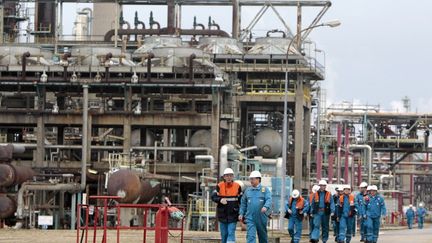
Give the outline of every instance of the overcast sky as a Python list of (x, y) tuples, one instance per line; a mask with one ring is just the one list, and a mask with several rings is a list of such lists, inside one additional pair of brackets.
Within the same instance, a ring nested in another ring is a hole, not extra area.
[[(333, 4), (322, 20), (339, 19), (343, 24), (336, 29), (324, 28), (314, 30), (310, 37), (317, 43), (317, 48), (325, 50), (327, 58), (327, 76), (323, 84), (327, 91), (328, 104), (346, 101), (375, 105), (380, 105), (384, 110), (403, 111), (401, 100), (405, 95), (411, 99), (411, 110), (421, 112), (432, 112), (432, 85), (429, 74), (432, 69), (432, 29), (428, 26), (432, 21), (432, 0), (417, 0), (413, 1), (393, 0), (332, 0)], [(206, 24), (210, 15), (229, 33), (231, 29), (231, 13), (229, 7), (183, 7), (182, 24), (185, 28), (192, 27), (193, 15), (197, 16), (199, 22)], [(263, 34), (263, 30), (283, 27), (270, 9), (261, 22), (257, 24), (255, 34)], [(151, 10), (148, 6), (124, 6), (124, 16), (128, 21), (133, 22), (134, 11), (138, 10), (141, 19), (148, 24), (148, 17)], [(69, 4), (65, 19), (65, 33), (70, 33), (75, 14), (75, 9), (90, 6), (83, 4)], [(242, 29), (248, 24), (259, 8), (242, 9)], [(296, 14), (293, 8), (289, 9), (279, 8), (280, 13), (290, 22), (290, 26), (294, 27)], [(166, 23), (165, 7), (157, 7), (153, 9), (156, 20), (164, 27)], [(319, 8), (309, 8), (304, 10), (304, 26), (318, 13)]]

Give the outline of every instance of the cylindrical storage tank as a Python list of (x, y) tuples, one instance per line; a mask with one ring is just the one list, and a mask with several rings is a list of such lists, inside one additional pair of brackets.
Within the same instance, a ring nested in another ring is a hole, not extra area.
[(139, 178), (133, 171), (127, 170), (119, 170), (111, 175), (108, 180), (108, 185), (107, 187), (108, 195), (113, 196), (119, 196), (122, 198), (117, 200), (118, 202), (123, 203), (132, 203), (136, 202), (139, 198), (141, 190), (141, 183)]
[(257, 145), (259, 155), (260, 155), (266, 158), (274, 158), (280, 156), (280, 155), (282, 151), (282, 138), (280, 134), (276, 131), (272, 129), (268, 128), (264, 128), (255, 136), (255, 140), (254, 141), (256, 147)]
[[(262, 37), (260, 38), (256, 38), (255, 44), (254, 45), (248, 52), (248, 54), (273, 54), (286, 55), (289, 44), (290, 43), (292, 39), (291, 38), (275, 37)], [(293, 43), (290, 48), (290, 54), (294, 54), (298, 55), (299, 54), (294, 45)]]
[(207, 53), (214, 54), (243, 54), (243, 51), (242, 44), (237, 41), (236, 39), (224, 37), (202, 37), (199, 39), (199, 43), (198, 48), (202, 49), (203, 50)]
[(161, 189), (161, 185), (159, 181), (153, 180), (144, 180), (142, 181), (141, 182), (141, 191), (140, 196), (139, 203), (145, 204), (152, 203), (156, 196), (160, 193)]
[(150, 52), (155, 48), (168, 47), (181, 47), (182, 45), (182, 41), (180, 37), (162, 36), (151, 36), (145, 38), (142, 46), (133, 52), (133, 57), (137, 57), (141, 56)]
[(132, 66), (136, 65), (131, 61), (131, 55), (128, 53), (122, 53), (121, 48), (107, 47), (94, 47), (80, 46), (76, 46), (71, 49), (71, 56), (79, 59), (78, 64), (83, 65), (97, 66), (101, 65), (105, 65), (105, 56), (109, 53), (113, 54), (112, 55), (111, 61), (113, 65), (119, 65)]
[(0, 219), (5, 219), (10, 217), (13, 216), (17, 209), (16, 202), (9, 197), (5, 195), (0, 195)]
[(192, 147), (205, 147), (210, 148), (211, 146), (211, 133), (209, 130), (205, 130), (201, 129), (203, 130), (198, 130), (190, 137), (189, 142), (189, 146)]
[(26, 52), (30, 52), (30, 57), (27, 58), (27, 65), (49, 65), (53, 64), (48, 61), (48, 60), (52, 59), (52, 54), (50, 51), (42, 50), (41, 48), (24, 46), (16, 45), (2, 45), (0, 48), (0, 65), (4, 66), (11, 65), (21, 65), (22, 55)]
[(16, 185), (21, 184), (26, 181), (32, 179), (32, 178), (35, 174), (35, 172), (29, 167), (18, 166), (7, 164), (0, 164), (0, 187), (7, 187)]

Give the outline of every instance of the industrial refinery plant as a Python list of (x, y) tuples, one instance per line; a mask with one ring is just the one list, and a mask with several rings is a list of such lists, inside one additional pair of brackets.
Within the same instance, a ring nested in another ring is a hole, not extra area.
[[(302, 0), (155, 0), (77, 1), (61, 0), (0, 1), (0, 188), (0, 226), (17, 230), (32, 229), (72, 229), (78, 231), (77, 240), (96, 238), (96, 230), (120, 230), (119, 226), (152, 231), (154, 225), (163, 225), (155, 233), (164, 243), (168, 227), (182, 231), (218, 231), (216, 205), (210, 198), (226, 169), (230, 167), (243, 190), (250, 186), (248, 179), (253, 170), (262, 173), (261, 184), (271, 192), (272, 204), (268, 227), (284, 230), (285, 202), (295, 188), (306, 197), (314, 184), (323, 178), (331, 185), (349, 184), (356, 190), (362, 181), (377, 185), (387, 205), (386, 224), (402, 225), (404, 205), (424, 203), (428, 208), (432, 203), (432, 181), (429, 139), (432, 114), (420, 114), (411, 112), (407, 98), (405, 113), (382, 112), (378, 106), (345, 104), (328, 105), (321, 84), (325, 79), (325, 54), (309, 36), (318, 27), (330, 29), (341, 24), (336, 20), (328, 21), (325, 15), (332, 5), (330, 1)], [(226, 6), (226, 20), (200, 14), (182, 15), (184, 8)], [(268, 13), (285, 28), (254, 31), (256, 24), (268, 17)], [(166, 204), (175, 205), (176, 220), (171, 209), (169, 223), (159, 213)], [(74, 15), (72, 35), (65, 35), (65, 15)], [(253, 20), (245, 23), (241, 16), (248, 7), (253, 7)], [(89, 5), (71, 13), (67, 5), (83, 1)], [(282, 9), (295, 12), (295, 23), (288, 22)], [(138, 6), (146, 11), (124, 12), (128, 6)], [(311, 21), (303, 18), (303, 11), (315, 12)], [(233, 28), (222, 29), (221, 21), (229, 21)]]

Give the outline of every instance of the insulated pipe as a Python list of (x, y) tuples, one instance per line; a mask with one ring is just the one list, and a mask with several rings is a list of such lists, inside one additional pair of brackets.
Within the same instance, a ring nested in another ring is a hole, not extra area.
[(198, 159), (205, 160), (209, 160), (211, 173), (211, 175), (212, 177), (215, 171), (215, 167), (214, 158), (212, 155), (196, 155), (195, 157), (196, 161)]
[(3, 144), (5, 145), (0, 145), (0, 162), (8, 162), (12, 160), (13, 154), (17, 154), (22, 153), (25, 151), (25, 147), (21, 145), (11, 144)]
[(222, 146), (220, 150), (220, 154), (219, 171), (219, 176), (223, 175), (224, 170), (227, 168), (228, 168), (228, 152), (232, 150), (235, 150), (235, 148), (233, 145), (229, 144), (226, 144)]
[(189, 76), (190, 82), (192, 82), (194, 77), (194, 73), (193, 66), (194, 68), (193, 61), (196, 57), (196, 56), (194, 53), (190, 55), (189, 60)]
[(26, 78), (26, 72), (27, 58), (31, 56), (30, 52), (27, 51), (22, 54), (21, 65), (22, 63), (22, 80), (25, 80)]
[(15, 201), (11, 198), (5, 195), (0, 195), (0, 219), (5, 219), (10, 217), (13, 216), (17, 206)]
[(37, 174), (29, 167), (19, 166), (8, 164), (0, 164), (0, 187), (8, 187), (21, 184), (22, 183), (28, 180), (33, 179), (31, 178)]
[(18, 192), (17, 207), (16, 215), (18, 219), (22, 219), (24, 216), (23, 209), (24, 211), (24, 192), (29, 191), (60, 191), (75, 192), (79, 192), (81, 188), (80, 184), (75, 183), (61, 184), (33, 183), (23, 183), (21, 187)]
[(88, 90), (89, 86), (86, 84), (82, 86), (83, 90), (83, 115), (82, 136), (82, 148), (81, 169), (81, 190), (85, 190), (86, 186), (87, 163), (88, 154), (87, 156), (88, 148), (88, 105), (89, 97)]
[(366, 144), (351, 144), (353, 145), (349, 145), (349, 149), (352, 150), (359, 149), (363, 149), (367, 151), (368, 155), (368, 185), (372, 184), (371, 183), (372, 175), (372, 150), (371, 146), (370, 146)]
[(380, 182), (380, 188), (379, 188), (381, 192), (383, 189), (383, 180), (386, 178), (393, 178), (393, 175), (381, 175), (379, 180)]

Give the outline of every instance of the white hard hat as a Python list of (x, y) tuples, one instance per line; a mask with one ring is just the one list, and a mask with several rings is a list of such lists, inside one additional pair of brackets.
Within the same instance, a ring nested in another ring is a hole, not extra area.
[(351, 189), (351, 186), (349, 185), (345, 185), (341, 188), (346, 189)]
[(363, 182), (358, 186), (361, 188), (367, 187), (369, 185), (365, 182)]
[(319, 185), (314, 185), (312, 188), (312, 192), (315, 193), (319, 190)]
[(292, 193), (292, 197), (294, 198), (298, 198), (300, 194), (300, 192), (296, 189), (294, 189)]
[(260, 172), (258, 171), (252, 171), (250, 174), (249, 178), (261, 178), (262, 176)]
[(414, 206), (412, 205), (411, 203), (409, 206), (410, 208)]
[(372, 186), (368, 186), (367, 189), (369, 191), (373, 190), (376, 191), (378, 190), (376, 185), (370, 185)]
[(318, 185), (321, 186), (321, 185), (325, 185), (326, 186), (327, 185), (327, 181), (325, 180), (320, 180)]
[(230, 168), (226, 168), (224, 171), (223, 175), (232, 174), (234, 174), (234, 171)]
[(420, 202), (419, 207), (423, 207), (424, 205), (425, 204), (421, 203)]
[(336, 191), (343, 191), (344, 190), (344, 186), (338, 186), (337, 188), (336, 186)]

